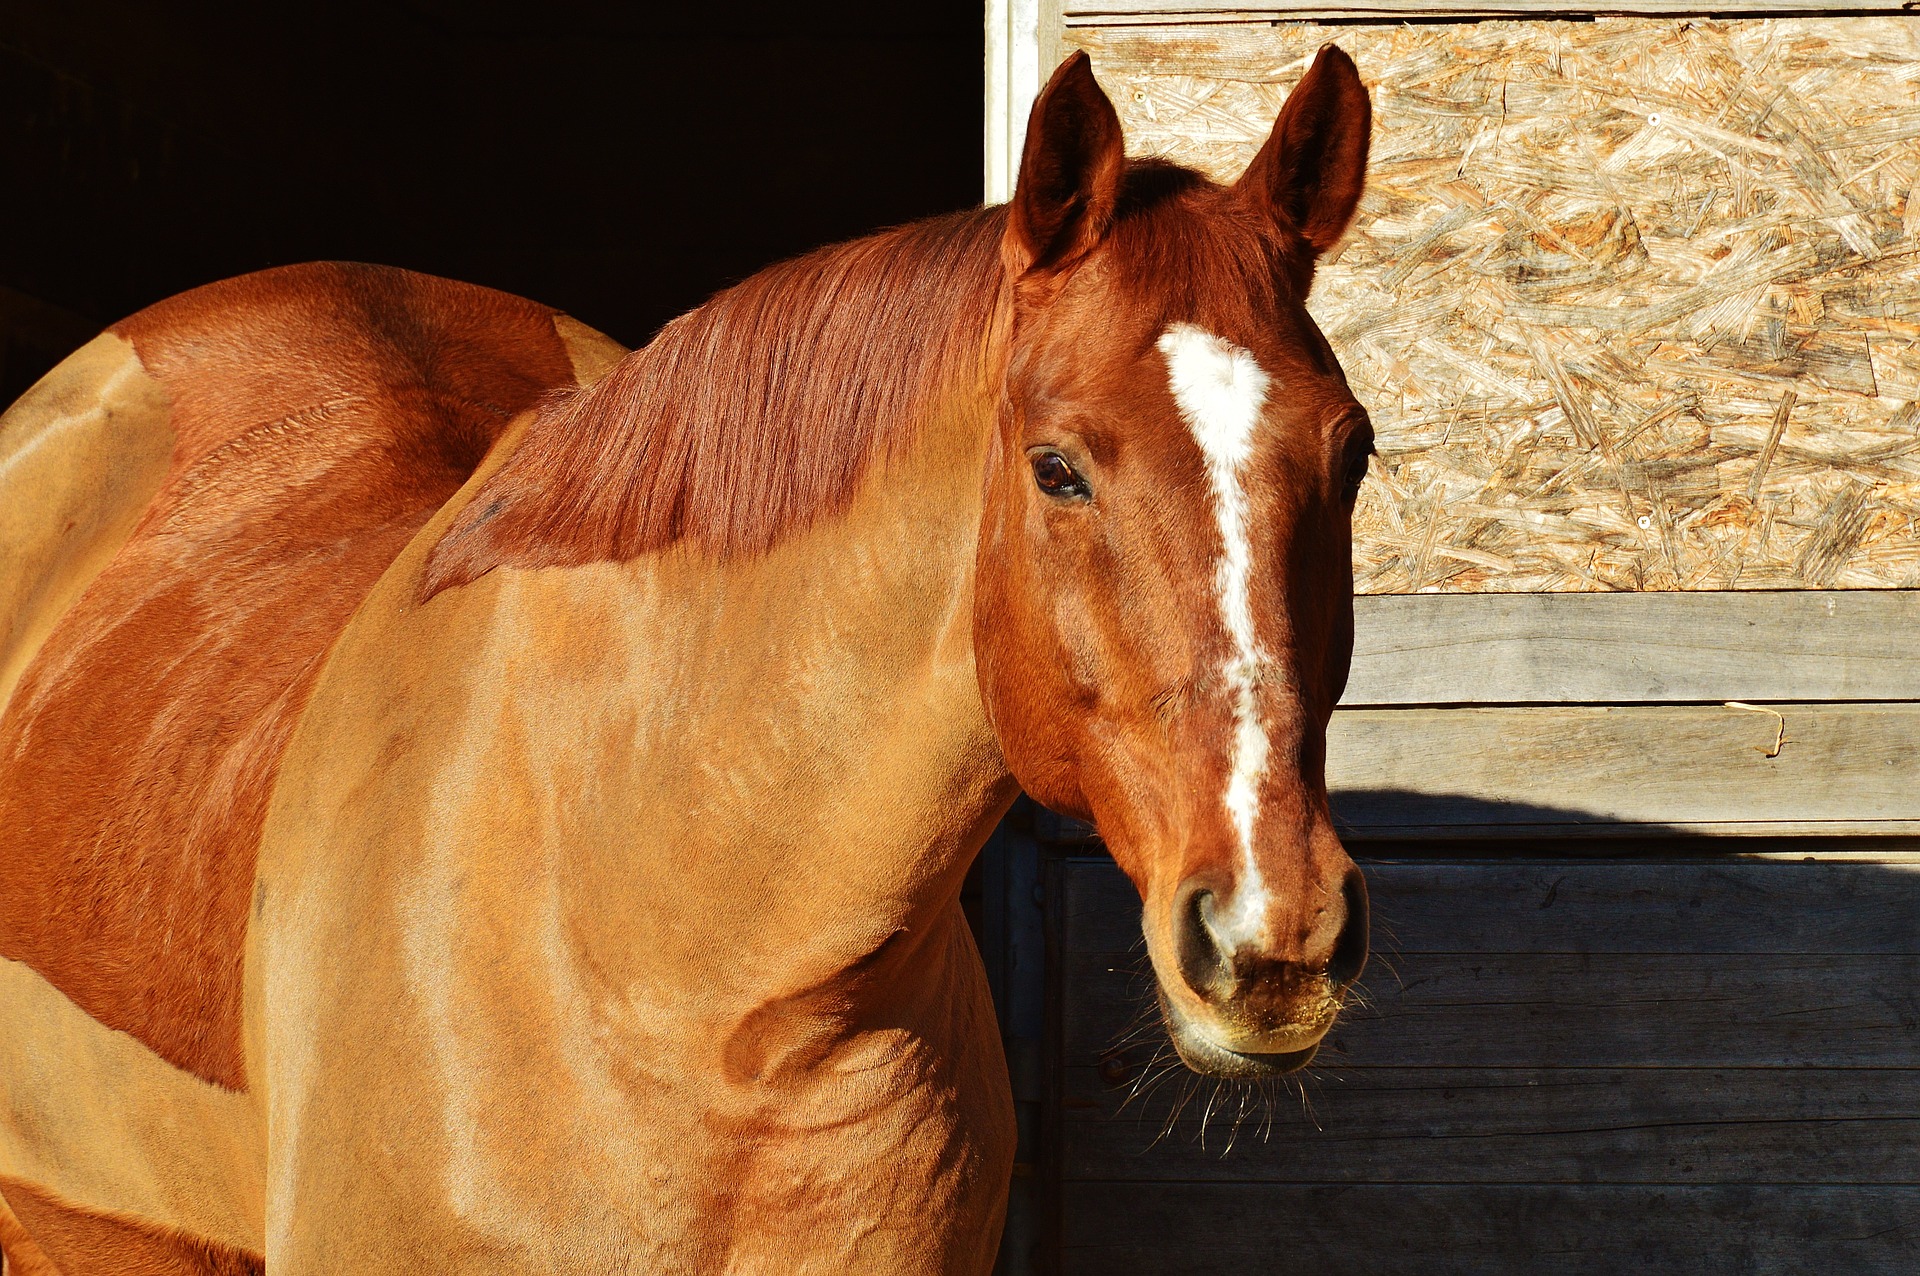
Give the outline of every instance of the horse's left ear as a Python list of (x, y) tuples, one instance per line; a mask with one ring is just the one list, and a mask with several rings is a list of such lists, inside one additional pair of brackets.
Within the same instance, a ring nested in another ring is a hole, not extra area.
[(1336, 244), (1348, 226), (1363, 192), (1371, 126), (1371, 101), (1350, 57), (1334, 44), (1322, 46), (1312, 66), (1287, 98), (1270, 136), (1235, 187), (1252, 206), (1301, 241), (1304, 251), (1293, 266), (1294, 282), (1304, 296), (1316, 259)]
[(1058, 67), (1032, 107), (1015, 194), (1011, 202), (1001, 255), (1014, 278), (1036, 271), (1063, 272), (1091, 251), (1110, 228), (1125, 162), (1122, 130), (1115, 110), (1094, 77), (1086, 53), (1076, 50)]

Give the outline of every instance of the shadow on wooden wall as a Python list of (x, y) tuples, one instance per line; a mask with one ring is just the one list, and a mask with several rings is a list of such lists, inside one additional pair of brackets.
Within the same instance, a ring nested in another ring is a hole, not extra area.
[[(1036, 914), (1047, 944), (1030, 1230), (1004, 1253), (1005, 1270), (1078, 1272), (1557, 1273), (1911, 1272), (1920, 1232), (1920, 853), (1882, 838), (1709, 841), (1642, 829), (1632, 840), (1570, 844), (1557, 839), (1412, 844), (1354, 843), (1372, 889), (1376, 949), (1358, 1000), (1300, 1076), (1249, 1089), (1201, 1080), (1174, 1063), (1155, 1022), (1134, 887), (1073, 830), (1030, 813), (1004, 835), (1032, 840), (1041, 889)], [(1575, 811), (1486, 811), (1495, 825), (1562, 825)], [(1372, 794), (1373, 799), (1420, 803), (1424, 795)]]

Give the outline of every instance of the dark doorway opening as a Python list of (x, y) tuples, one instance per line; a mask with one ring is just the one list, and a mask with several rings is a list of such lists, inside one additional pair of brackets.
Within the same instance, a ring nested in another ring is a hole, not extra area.
[(323, 258), (380, 262), (481, 283), (560, 307), (630, 345), (645, 341), (662, 322), (772, 261), (878, 227), (977, 203), (980, 194), (983, 37), (978, 0), (826, 4), (636, 5), (609, 0), (346, 0), (260, 5), (227, 0), (18, 0), (0, 12), (0, 301), (0, 401), (5, 403), (98, 329), (158, 299), (209, 281), (273, 265)]

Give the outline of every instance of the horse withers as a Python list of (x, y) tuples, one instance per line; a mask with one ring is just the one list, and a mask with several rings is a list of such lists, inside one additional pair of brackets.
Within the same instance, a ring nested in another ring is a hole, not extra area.
[(1144, 930), (1172, 1043), (1193, 1070), (1243, 1078), (1302, 1067), (1366, 957), (1366, 893), (1328, 818), (1323, 738), (1351, 653), (1350, 515), (1372, 433), (1304, 304), (1316, 261), (1347, 228), (1363, 186), (1370, 106), (1350, 60), (1330, 45), (1291, 94), (1265, 147), (1231, 188), (1167, 163), (1125, 159), (1118, 120), (1081, 54), (1059, 68), (1035, 105), (1013, 203), (912, 225), (773, 267), (678, 320), (630, 355), (561, 314), (486, 290), (370, 266), (293, 266), (166, 300), (83, 347), (0, 419), (0, 1242), (15, 1272), (985, 1271), (992, 1262), (1012, 1156), (1012, 1105), (980, 962), (957, 902), (964, 869), (1018, 788), (1097, 825), (1144, 898)]

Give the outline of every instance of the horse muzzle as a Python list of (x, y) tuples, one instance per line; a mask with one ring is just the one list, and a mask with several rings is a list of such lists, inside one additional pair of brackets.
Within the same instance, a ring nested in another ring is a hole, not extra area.
[(1336, 1019), (1346, 990), (1358, 976), (1366, 958), (1368, 923), (1364, 882), (1350, 861), (1343, 879), (1330, 887), (1331, 906), (1317, 909), (1314, 923), (1294, 929), (1302, 942), (1283, 947), (1264, 935), (1237, 937), (1206, 885), (1190, 879), (1176, 896), (1163, 952), (1172, 960), (1155, 962), (1160, 974), (1159, 999), (1169, 1034), (1182, 1060), (1197, 1073), (1222, 1076), (1262, 1076), (1290, 1072), (1306, 1066)]

